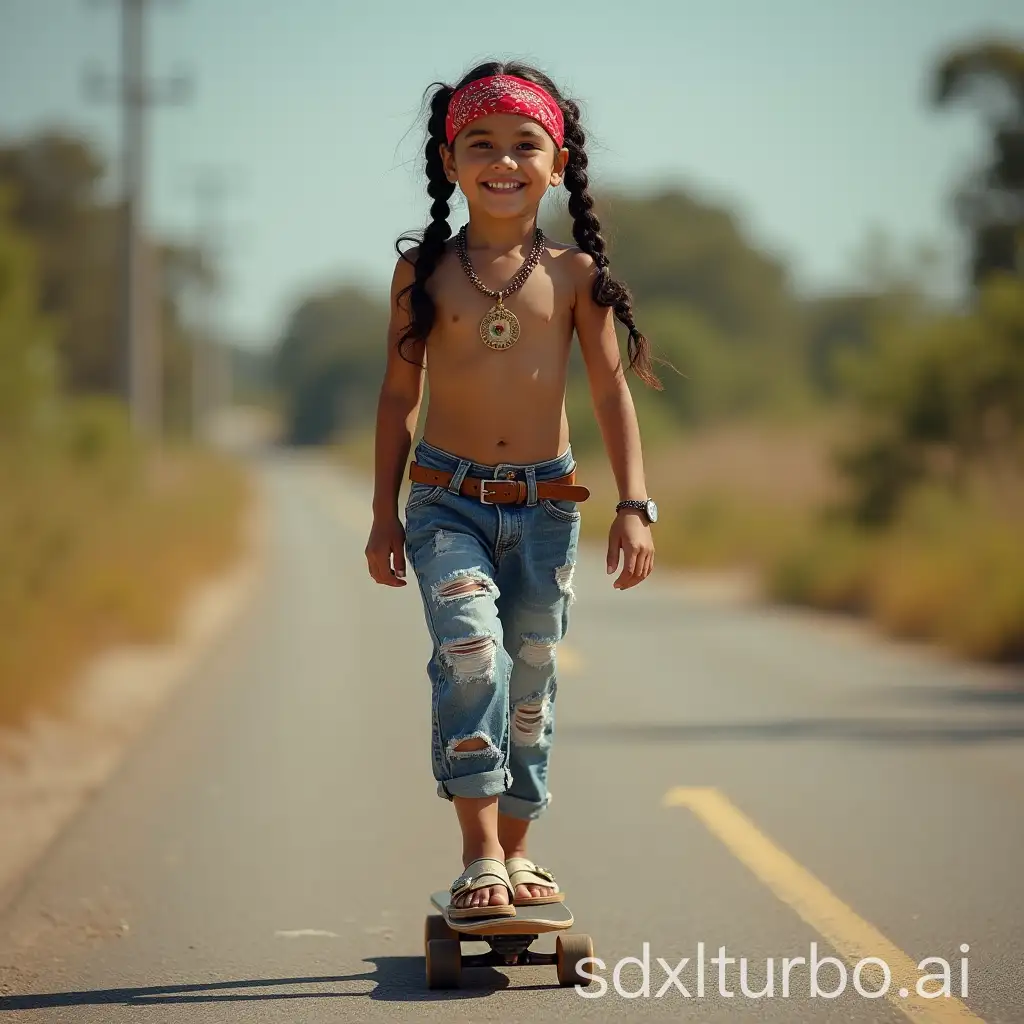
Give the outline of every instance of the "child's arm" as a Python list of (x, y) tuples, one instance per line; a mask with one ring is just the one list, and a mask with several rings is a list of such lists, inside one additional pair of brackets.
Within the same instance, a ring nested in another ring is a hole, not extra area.
[[(597, 272), (592, 257), (579, 252), (572, 257), (576, 273), (574, 320), (588, 379), (593, 405), (618, 490), (619, 500), (647, 498), (639, 425), (620, 354), (613, 309), (594, 303), (592, 291)], [(627, 589), (644, 579), (653, 566), (654, 547), (649, 526), (636, 515), (625, 510), (617, 514), (610, 530), (606, 571), (614, 572), (619, 560), (620, 548), (624, 557), (624, 569), (613, 585), (620, 589)]]
[(366, 551), (371, 576), (379, 583), (404, 586), (404, 535), (397, 509), (398, 496), (416, 428), (423, 391), (424, 370), (422, 364), (425, 346), (421, 341), (405, 345), (404, 359), (397, 347), (399, 337), (408, 324), (408, 294), (399, 302), (399, 292), (413, 282), (415, 267), (404, 259), (399, 259), (394, 272), (391, 288), (391, 308), (387, 338), (387, 361), (378, 401), (375, 440), (375, 482), (373, 500), (373, 525)]

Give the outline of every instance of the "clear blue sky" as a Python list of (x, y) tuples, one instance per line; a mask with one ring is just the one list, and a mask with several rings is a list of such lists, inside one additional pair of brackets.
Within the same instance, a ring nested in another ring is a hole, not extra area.
[[(951, 188), (978, 158), (985, 140), (979, 120), (968, 110), (940, 113), (927, 108), (928, 71), (946, 46), (990, 32), (1024, 38), (1024, 4), (1016, 0), (552, 0), (499, 5), (461, 0), (352, 0), (182, 0), (154, 4), (150, 20), (150, 69), (160, 75), (184, 65), (195, 74), (196, 92), (189, 106), (159, 109), (151, 120), (151, 221), (161, 232), (187, 234), (196, 220), (188, 179), (197, 166), (220, 166), (232, 173), (236, 189), (223, 208), (230, 242), (223, 324), (240, 339), (256, 345), (273, 341), (298, 295), (349, 275), (383, 288), (390, 277), (396, 235), (422, 226), (428, 210), (420, 169), (421, 125), (416, 119), (423, 90), (435, 77), (454, 81), (475, 61), (492, 55), (531, 58), (580, 99), (594, 142), (591, 164), (595, 185), (641, 187), (674, 180), (735, 206), (751, 239), (783, 256), (804, 291), (843, 285), (850, 280), (852, 258), (872, 224), (883, 226), (902, 245), (925, 237), (949, 247), (958, 244), (947, 205)], [(79, 79), (87, 61), (117, 66), (117, 18), (113, 0), (0, 0), (0, 134), (12, 137), (58, 123), (84, 131), (114, 157), (118, 123), (114, 110), (83, 100)]]

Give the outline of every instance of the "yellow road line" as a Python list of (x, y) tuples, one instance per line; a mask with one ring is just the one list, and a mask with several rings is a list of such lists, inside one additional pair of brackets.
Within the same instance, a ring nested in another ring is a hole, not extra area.
[[(921, 970), (910, 957), (838, 898), (818, 879), (771, 841), (719, 791), (710, 787), (675, 787), (663, 799), (664, 806), (689, 808), (777, 897), (789, 905), (851, 965), (867, 957), (881, 958), (891, 970), (891, 981), (885, 998), (911, 1020), (920, 1024), (985, 1023), (954, 997), (925, 998), (917, 993), (917, 982), (924, 974), (937, 973), (937, 964), (924, 961), (925, 967)], [(870, 965), (862, 970), (862, 983), (865, 990), (874, 991), (882, 986), (884, 978), (880, 967)], [(937, 990), (938, 981), (926, 981), (925, 991)]]

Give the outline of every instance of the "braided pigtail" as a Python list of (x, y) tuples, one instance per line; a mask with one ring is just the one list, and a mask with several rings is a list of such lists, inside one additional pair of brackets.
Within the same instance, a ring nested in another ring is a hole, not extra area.
[(405, 358), (403, 349), (407, 344), (417, 341), (425, 342), (434, 325), (436, 313), (435, 304), (427, 289), (427, 283), (437, 267), (445, 250), (445, 245), (452, 233), (448, 220), (450, 209), (448, 202), (455, 190), (455, 185), (449, 181), (445, 173), (439, 146), (446, 142), (445, 123), (449, 100), (455, 90), (442, 83), (433, 83), (438, 87), (431, 99), (425, 150), (427, 192), (433, 201), (430, 209), (431, 221), (420, 238), (407, 235), (401, 237), (396, 244), (400, 257), (407, 258), (405, 253), (397, 246), (403, 241), (414, 241), (419, 243), (414, 282), (400, 292), (399, 299), (409, 292), (410, 322), (398, 341), (399, 352)]
[(573, 235), (579, 247), (594, 259), (598, 272), (593, 288), (593, 300), (599, 305), (613, 308), (616, 318), (628, 328), (629, 367), (648, 385), (658, 390), (664, 389), (662, 383), (653, 372), (650, 343), (636, 327), (632, 306), (632, 297), (626, 286), (611, 276), (605, 241), (600, 232), (600, 223), (593, 211), (594, 202), (589, 190), (588, 159), (585, 147), (586, 137), (581, 124), (579, 106), (571, 100), (563, 100), (561, 105), (564, 119), (565, 146), (570, 153), (563, 180), (569, 194), (568, 209), (573, 221)]

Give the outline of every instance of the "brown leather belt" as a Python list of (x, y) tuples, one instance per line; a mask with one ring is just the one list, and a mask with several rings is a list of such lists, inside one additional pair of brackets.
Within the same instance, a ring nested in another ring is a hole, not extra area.
[[(510, 479), (484, 479), (467, 476), (463, 479), (460, 494), (476, 498), (484, 504), (526, 504), (528, 497), (528, 485), (526, 481)], [(575, 475), (574, 471), (560, 478), (536, 482), (538, 499), (563, 500), (578, 502), (586, 501), (590, 494), (589, 488), (574, 483)], [(410, 466), (409, 477), (411, 481), (427, 485), (448, 487), (454, 473), (427, 468), (414, 462)]]

